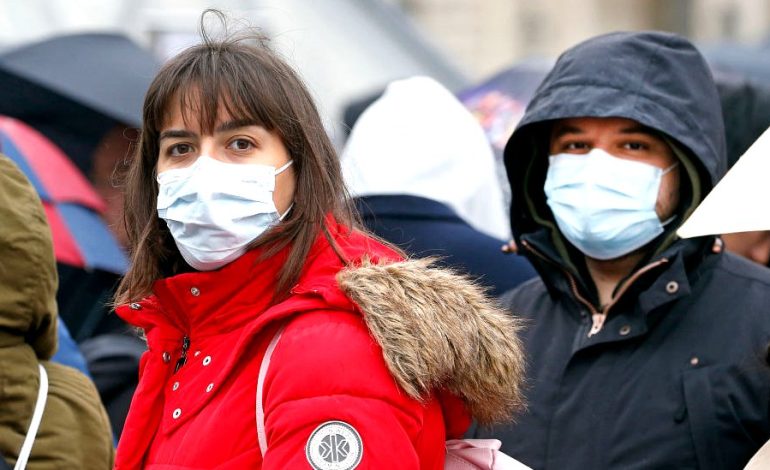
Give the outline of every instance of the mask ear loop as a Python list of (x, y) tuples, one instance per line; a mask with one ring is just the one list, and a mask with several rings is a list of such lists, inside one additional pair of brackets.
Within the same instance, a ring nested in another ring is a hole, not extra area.
[(278, 175), (287, 169), (287, 168), (293, 164), (293, 160), (289, 160), (287, 163), (276, 169), (274, 175), (276, 176)]
[(280, 215), (278, 220), (281, 221), (287, 216), (293, 207), (294, 203), (292, 202), (285, 212), (281, 215)]
[[(278, 175), (284, 171), (290, 166), (293, 164), (293, 159), (287, 162), (287, 163), (276, 169), (274, 175)], [(279, 215), (279, 219), (277, 220), (281, 221), (287, 216), (293, 207), (294, 203), (292, 202), (285, 212), (281, 215)]]
[(664, 176), (670, 172), (680, 164), (678, 161), (673, 164), (662, 171), (664, 172), (661, 173), (661, 177)]

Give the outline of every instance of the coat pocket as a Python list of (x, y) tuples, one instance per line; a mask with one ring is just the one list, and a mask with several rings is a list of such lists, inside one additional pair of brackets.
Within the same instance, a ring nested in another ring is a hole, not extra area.
[(718, 426), (717, 405), (712, 385), (709, 379), (709, 368), (699, 368), (685, 371), (683, 375), (683, 390), (687, 413), (688, 422), (699, 469), (704, 470), (720, 470), (725, 468), (716, 430)]

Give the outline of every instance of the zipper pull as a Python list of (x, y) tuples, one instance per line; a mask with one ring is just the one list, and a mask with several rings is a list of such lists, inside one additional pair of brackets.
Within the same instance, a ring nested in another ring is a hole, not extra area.
[(604, 323), (606, 319), (606, 313), (594, 313), (592, 316), (592, 326), (588, 334), (589, 338), (598, 333), (602, 330)]
[(182, 352), (180, 357), (176, 363), (174, 373), (175, 373), (186, 363), (187, 359), (187, 352), (189, 348), (190, 344), (190, 338), (185, 335), (182, 342)]

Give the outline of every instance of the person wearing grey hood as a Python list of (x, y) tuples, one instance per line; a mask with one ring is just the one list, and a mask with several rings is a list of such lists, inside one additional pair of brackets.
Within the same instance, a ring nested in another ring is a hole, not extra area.
[(477, 430), (476, 436), (501, 438), (504, 451), (532, 467), (558, 469), (740, 468), (770, 435), (770, 376), (762, 365), (770, 337), (770, 271), (724, 251), (718, 236), (678, 239), (676, 230), (724, 174), (726, 165), (724, 131), (717, 90), (704, 59), (691, 43), (679, 36), (660, 32), (612, 33), (590, 39), (564, 52), (539, 88), (505, 149), (505, 163), (512, 189), (511, 222), (516, 246), (533, 264), (541, 276), (504, 295), (503, 304), (530, 323), (524, 335), (529, 364), (528, 410), (511, 426)]

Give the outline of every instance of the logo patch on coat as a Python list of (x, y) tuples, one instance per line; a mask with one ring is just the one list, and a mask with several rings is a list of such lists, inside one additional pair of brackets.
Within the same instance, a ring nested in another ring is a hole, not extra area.
[(329, 421), (322, 424), (313, 431), (306, 445), (306, 456), (308, 461), (315, 470), (354, 470), (362, 460), (363, 450), (361, 437), (351, 425), (341, 421)]

